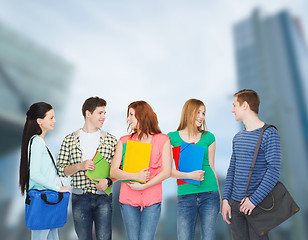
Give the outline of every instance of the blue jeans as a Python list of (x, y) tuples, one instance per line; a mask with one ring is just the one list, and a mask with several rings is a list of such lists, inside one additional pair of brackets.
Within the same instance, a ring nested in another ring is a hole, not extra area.
[(129, 205), (120, 203), (120, 207), (125, 227), (128, 240), (152, 240), (154, 239), (161, 211), (161, 203), (157, 203), (150, 206), (145, 207), (142, 211), (140, 206), (136, 207)]
[(257, 234), (248, 223), (243, 213), (239, 211), (240, 206), (240, 202), (239, 202), (232, 200), (230, 201), (231, 211), (231, 217), (232, 215), (231, 222), (231, 229), (232, 239), (235, 240), (240, 240), (244, 239), (251, 240), (267, 240), (269, 239), (268, 234), (263, 235), (265, 236), (259, 237)]
[(80, 240), (92, 240), (92, 233), (93, 223), (95, 224), (96, 240), (111, 240), (112, 232), (112, 193), (109, 197), (107, 194), (97, 194), (87, 193), (79, 195), (77, 194), (72, 194), (72, 210), (74, 222), (75, 230), (79, 239)]
[(193, 194), (182, 195), (178, 196), (177, 205), (177, 232), (178, 240), (190, 240), (194, 239), (195, 227), (198, 215), (199, 215), (200, 219), (201, 229), (201, 240), (214, 240), (216, 231), (216, 224), (219, 211), (220, 207), (220, 201), (219, 192), (214, 192), (205, 192), (201, 193)]
[(49, 229), (45, 230), (32, 230), (31, 233), (31, 239), (34, 240), (59, 240), (58, 233), (58, 229)]

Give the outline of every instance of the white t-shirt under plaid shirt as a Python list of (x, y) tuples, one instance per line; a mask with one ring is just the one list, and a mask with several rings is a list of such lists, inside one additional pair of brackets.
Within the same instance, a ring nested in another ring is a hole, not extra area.
[[(59, 176), (63, 177), (67, 177), (64, 173), (65, 167), (82, 162), (82, 157), (84, 154), (81, 149), (80, 142), (80, 129), (66, 136), (63, 141), (60, 150), (57, 160), (57, 164), (58, 172)], [(107, 161), (111, 164), (112, 158), (114, 154), (117, 143), (116, 137), (99, 129), (100, 137), (99, 144), (97, 148), (89, 159), (92, 159), (94, 155), (97, 149)], [(78, 188), (82, 189), (83, 193), (90, 192), (94, 194), (99, 193), (95, 186), (95, 183), (85, 176), (85, 171), (79, 171), (71, 176), (71, 188)]]
[(79, 131), (80, 137), (80, 148), (82, 152), (82, 161), (88, 160), (92, 160), (95, 155), (95, 154), (100, 143), (100, 132), (99, 128), (96, 132), (88, 133), (80, 129), (80, 133)]

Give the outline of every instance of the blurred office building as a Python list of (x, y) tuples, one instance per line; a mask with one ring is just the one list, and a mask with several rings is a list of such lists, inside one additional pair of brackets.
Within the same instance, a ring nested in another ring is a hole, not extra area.
[(1, 155), (8, 152), (20, 145), (20, 141), (25, 118), (25, 113), (31, 104), (38, 101), (45, 101), (49, 103), (53, 106), (57, 113), (61, 111), (62, 107), (65, 103), (68, 89), (72, 72), (72, 66), (61, 58), (41, 47), (19, 34), (0, 24), (0, 134), (6, 138), (1, 138), (0, 151)]
[(30, 239), (30, 232), (25, 228), (23, 214), (24, 210), (24, 206), (17, 201), (21, 194), (17, 192), (18, 184), (17, 174), (18, 170), (22, 132), (26, 117), (26, 112), (32, 103), (40, 101), (44, 101), (50, 103), (55, 110), (57, 119), (61, 118), (61, 113), (67, 99), (69, 85), (71, 81), (73, 68), (71, 64), (18, 33), (0, 23), (0, 137), (0, 203), (1, 207), (0, 214), (0, 239)]
[(269, 16), (264, 15), (258, 8), (248, 18), (235, 24), (233, 31), (237, 71), (238, 89), (242, 89), (247, 88), (256, 90), (260, 96), (261, 101), (259, 117), (267, 123), (276, 125), (278, 129), (281, 139), (282, 154), (281, 171), (281, 179), (285, 184), (301, 208), (300, 212), (280, 226), (271, 232), (272, 239), (308, 239), (307, 228), (308, 211), (306, 202), (308, 195), (308, 173), (308, 67), (308, 51), (300, 20), (292, 17), (288, 11), (282, 11), (276, 14)]

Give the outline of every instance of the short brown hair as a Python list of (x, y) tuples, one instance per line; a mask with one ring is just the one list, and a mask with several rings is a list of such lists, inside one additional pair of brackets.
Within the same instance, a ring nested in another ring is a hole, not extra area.
[(156, 134), (161, 133), (161, 131), (158, 125), (158, 121), (156, 113), (154, 112), (152, 108), (147, 102), (143, 101), (136, 101), (129, 104), (127, 112), (127, 118), (129, 115), (129, 110), (130, 108), (134, 109), (135, 113), (135, 116), (138, 122), (138, 127), (140, 131), (140, 135), (136, 137), (138, 137), (138, 139), (141, 139), (144, 134), (148, 136), (150, 134)]
[(237, 97), (237, 101), (239, 102), (240, 106), (246, 101), (248, 104), (251, 110), (257, 114), (258, 114), (259, 109), (260, 101), (258, 94), (253, 90), (249, 89), (243, 89), (234, 94), (234, 97)]
[(85, 118), (86, 115), (86, 113), (87, 109), (90, 113), (93, 113), (97, 107), (104, 107), (108, 104), (107, 103), (104, 99), (97, 97), (91, 97), (87, 99), (86, 99), (82, 107), (82, 113)]

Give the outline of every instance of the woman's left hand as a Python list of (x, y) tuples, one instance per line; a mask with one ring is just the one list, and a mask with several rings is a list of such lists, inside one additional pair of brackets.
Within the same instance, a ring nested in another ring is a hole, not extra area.
[(128, 183), (127, 183), (129, 187), (133, 190), (144, 190), (145, 188), (145, 184), (143, 184), (136, 182), (130, 182)]

